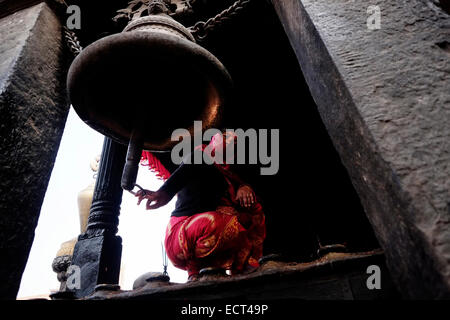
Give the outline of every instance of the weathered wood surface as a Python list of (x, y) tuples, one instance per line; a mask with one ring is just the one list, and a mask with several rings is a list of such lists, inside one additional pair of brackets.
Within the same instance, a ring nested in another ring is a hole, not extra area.
[(69, 107), (66, 100), (65, 85), (65, 77), (66, 71), (65, 52), (60, 23), (57, 18), (44, 2), (0, 19), (0, 155), (0, 283), (0, 297), (14, 299), (16, 295), (34, 237), (34, 232), (56, 155)]
[[(450, 16), (431, 1), (422, 0), (400, 1), (374, 1), (350, 0), (328, 1), (306, 0), (272, 0), (292, 44), (322, 118), (360, 197), (370, 221), (386, 254), (388, 266), (394, 279), (404, 296), (412, 298), (442, 298), (450, 296), (450, 59)], [(368, 30), (368, 5), (378, 5), (381, 10), (381, 29)]]

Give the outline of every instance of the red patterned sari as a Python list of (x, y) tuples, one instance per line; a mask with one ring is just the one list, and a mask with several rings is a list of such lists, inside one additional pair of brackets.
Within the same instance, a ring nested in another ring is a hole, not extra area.
[(258, 201), (249, 209), (242, 208), (234, 199), (239, 185), (230, 178), (231, 174), (223, 173), (228, 183), (228, 191), (215, 211), (203, 212), (192, 216), (176, 217), (171, 217), (166, 230), (165, 245), (168, 256), (175, 266), (188, 272), (189, 276), (197, 274), (202, 268), (211, 267), (231, 270), (233, 275), (259, 266), (258, 260), (262, 257), (264, 239), (266, 234), (265, 217), (261, 206)]
[[(263, 252), (263, 242), (266, 236), (265, 217), (261, 205), (258, 200), (249, 208), (242, 208), (236, 199), (237, 189), (244, 184), (238, 176), (231, 172), (228, 165), (214, 164), (223, 174), (228, 186), (226, 194), (222, 198), (215, 211), (203, 212), (190, 216), (171, 217), (166, 230), (165, 246), (168, 257), (176, 267), (187, 271), (189, 276), (197, 275), (202, 268), (212, 267), (230, 270), (232, 274), (238, 274), (259, 267), (258, 261)], [(214, 137), (210, 145), (214, 144)], [(207, 146), (202, 146), (203, 151)]]

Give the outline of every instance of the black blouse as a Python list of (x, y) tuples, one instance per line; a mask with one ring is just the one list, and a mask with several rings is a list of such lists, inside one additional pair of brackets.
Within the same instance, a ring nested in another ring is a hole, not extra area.
[[(198, 152), (202, 153), (202, 151), (198, 150), (190, 154), (164, 184), (160, 189), (168, 194), (172, 199), (176, 193), (178, 197), (175, 210), (172, 212), (172, 216), (191, 216), (195, 214), (210, 211), (214, 211), (217, 207), (221, 199), (227, 191), (227, 183), (223, 175), (215, 165), (204, 164), (193, 164), (194, 154)], [(190, 158), (193, 161), (189, 162)]]

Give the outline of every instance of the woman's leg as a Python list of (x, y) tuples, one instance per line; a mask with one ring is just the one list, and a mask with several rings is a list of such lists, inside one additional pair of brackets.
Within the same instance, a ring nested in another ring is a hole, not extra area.
[(258, 260), (263, 256), (263, 243), (266, 235), (265, 218), (261, 204), (257, 203), (248, 211), (243, 211), (239, 213), (239, 222), (246, 228), (246, 232), (242, 234), (244, 238), (239, 242), (241, 243), (233, 269), (233, 274), (236, 274), (244, 272), (250, 272), (259, 267)]
[(216, 212), (207, 212), (188, 217), (172, 217), (167, 227), (165, 244), (168, 257), (176, 267), (187, 271), (190, 276), (195, 276), (203, 268), (211, 267), (218, 268), (229, 269), (233, 262), (234, 249), (240, 231), (240, 227), (236, 216), (226, 215)]
[[(253, 213), (239, 213), (232, 207), (222, 208), (215, 211), (202, 213), (189, 217), (172, 217), (168, 226), (166, 234), (166, 248), (169, 258), (176, 267), (188, 271), (189, 276), (197, 274), (203, 268), (211, 267), (215, 268), (232, 269), (234, 273), (241, 273), (249, 265), (257, 267), (257, 261), (262, 255), (262, 245), (265, 235), (264, 215), (258, 206)], [(248, 229), (244, 228), (243, 223)]]
[(215, 268), (230, 269), (234, 261), (235, 249), (239, 244), (240, 234), (243, 230), (242, 226), (238, 222), (237, 216), (224, 214), (217, 212), (207, 212), (209, 213), (199, 214), (197, 219), (193, 219), (192, 225), (186, 225), (186, 233), (190, 240), (189, 242), (193, 244), (193, 252), (192, 259), (202, 268), (212, 267)]

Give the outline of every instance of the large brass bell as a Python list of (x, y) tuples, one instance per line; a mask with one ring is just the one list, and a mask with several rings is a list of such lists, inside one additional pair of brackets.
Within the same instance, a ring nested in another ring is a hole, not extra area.
[(184, 128), (193, 133), (193, 120), (201, 120), (204, 129), (218, 125), (223, 107), (228, 99), (232, 83), (228, 72), (219, 60), (207, 50), (197, 44), (189, 30), (166, 14), (164, 8), (157, 6), (150, 10), (150, 15), (131, 21), (122, 33), (103, 38), (85, 48), (74, 61), (69, 69), (67, 86), (72, 105), (81, 119), (91, 127), (103, 134), (119, 142), (129, 145), (127, 162), (122, 179), (122, 187), (128, 191), (134, 188), (142, 149), (151, 150), (170, 150), (176, 142), (171, 141), (171, 134), (175, 129)]

